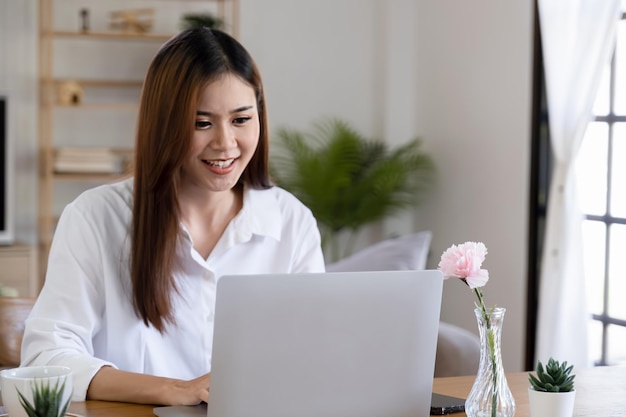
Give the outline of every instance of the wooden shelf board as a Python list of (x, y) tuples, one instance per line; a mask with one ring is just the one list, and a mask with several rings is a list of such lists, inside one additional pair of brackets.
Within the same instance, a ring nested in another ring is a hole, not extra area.
[(128, 173), (61, 173), (56, 173), (55, 171), (54, 176), (55, 180), (61, 181), (74, 182), (112, 182), (126, 178), (131, 175)]
[(106, 88), (111, 87), (134, 87), (139, 88), (143, 85), (143, 80), (129, 80), (121, 79), (117, 80), (113, 79), (97, 79), (75, 78), (42, 78), (42, 84), (46, 84), (59, 85), (66, 82), (76, 82), (80, 84), (84, 87)]
[(173, 34), (154, 33), (148, 32), (144, 33), (124, 31), (88, 31), (82, 32), (76, 31), (55, 30), (42, 32), (44, 36), (56, 37), (60, 38), (91, 39), (95, 38), (113, 40), (159, 41), (163, 42), (171, 38)]
[(140, 104), (136, 103), (116, 103), (112, 102), (104, 103), (86, 103), (84, 102), (78, 105), (68, 105), (53, 103), (52, 106), (57, 109), (86, 110), (128, 110), (132, 111), (134, 110), (138, 110)]
[(95, 146), (94, 147), (88, 146), (79, 146), (69, 145), (67, 146), (57, 146), (51, 149), (51, 154), (56, 155), (60, 150), (64, 148), (79, 149), (83, 149), (88, 150), (94, 148), (100, 149), (105, 148), (109, 150), (115, 154), (127, 157), (131, 157), (134, 152), (134, 148), (130, 147), (117, 147)]

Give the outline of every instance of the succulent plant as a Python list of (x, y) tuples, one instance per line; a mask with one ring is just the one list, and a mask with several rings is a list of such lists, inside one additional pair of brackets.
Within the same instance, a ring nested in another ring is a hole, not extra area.
[(43, 381), (34, 381), (32, 390), (33, 398), (33, 404), (18, 390), (19, 401), (29, 417), (60, 417), (65, 416), (66, 412), (71, 400), (69, 398), (64, 404), (62, 401), (65, 388), (65, 380), (59, 387), (60, 379), (53, 385)]
[(571, 392), (574, 388), (574, 381), (575, 375), (571, 373), (573, 369), (573, 365), (567, 366), (567, 361), (560, 363), (552, 358), (550, 358), (545, 367), (539, 360), (536, 371), (537, 377), (530, 373), (529, 374), (529, 380), (532, 386), (535, 391), (550, 392)]

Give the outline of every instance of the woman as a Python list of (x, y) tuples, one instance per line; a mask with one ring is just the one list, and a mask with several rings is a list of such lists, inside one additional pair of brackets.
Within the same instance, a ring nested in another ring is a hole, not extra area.
[(318, 229), (311, 212), (290, 194), (270, 184), (268, 172), (268, 137), (266, 108), (260, 74), (251, 57), (238, 42), (223, 32), (206, 28), (184, 31), (163, 45), (150, 65), (143, 87), (138, 121), (134, 178), (87, 191), (66, 207), (59, 221), (50, 252), (45, 285), (26, 324), (22, 350), (22, 365), (56, 364), (72, 367), (74, 380), (74, 400), (92, 399), (170, 405), (192, 405), (208, 399), (215, 285), (221, 275), (278, 272), (321, 272), (324, 268)]

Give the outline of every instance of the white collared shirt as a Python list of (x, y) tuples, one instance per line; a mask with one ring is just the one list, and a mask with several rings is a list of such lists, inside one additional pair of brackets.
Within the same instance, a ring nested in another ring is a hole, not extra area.
[(289, 193), (277, 187), (266, 190), (245, 189), (242, 209), (230, 223), (207, 259), (203, 259), (193, 246), (190, 236), (183, 227), (184, 239), (178, 253), (183, 268), (174, 275), (181, 295), (172, 297), (177, 325), (169, 325), (164, 335), (144, 324), (134, 312), (129, 271), (130, 228), (132, 213), (133, 181), (129, 179), (116, 184), (101, 186), (85, 192), (65, 208), (58, 223), (50, 252), (45, 284), (27, 322), (22, 347), (22, 365), (66, 365), (73, 369), (74, 389), (73, 400), (85, 400), (88, 386), (95, 373), (104, 365), (110, 365), (123, 370), (188, 380), (198, 377), (210, 371), (215, 290), (218, 277), (229, 274), (251, 274), (277, 272), (321, 272), (325, 270), (317, 224), (310, 210)]

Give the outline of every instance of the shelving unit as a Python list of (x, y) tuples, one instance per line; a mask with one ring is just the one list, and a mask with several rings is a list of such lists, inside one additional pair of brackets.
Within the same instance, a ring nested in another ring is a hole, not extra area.
[[(209, 12), (224, 21), (226, 31), (238, 37), (239, 0), (144, 0), (126, 1), (112, 0), (105, 2), (97, 0), (39, 0), (39, 103), (39, 222), (38, 226), (39, 278), (42, 285), (45, 274), (48, 253), (60, 211), (72, 198), (57, 190), (60, 185), (76, 189), (75, 194), (89, 187), (123, 178), (132, 175), (129, 162), (132, 158), (134, 139), (134, 126), (143, 76), (151, 58), (160, 45), (176, 33), (183, 12)], [(61, 147), (106, 147), (122, 159), (125, 169), (120, 172), (57, 172), (54, 167)], [(115, 10), (133, 10), (140, 3), (155, 10), (154, 30), (133, 32), (108, 28), (106, 16)], [(105, 124), (110, 130), (106, 139), (102, 128), (79, 126), (82, 121), (114, 120)], [(60, 91), (62, 87), (68, 88), (69, 83), (77, 89), (69, 101), (60, 102)], [(90, 27), (84, 30), (80, 25), (80, 10), (90, 10)], [(121, 70), (114, 74), (110, 69)], [(178, 16), (171, 10), (179, 10)], [(123, 122), (117, 124), (116, 117)]]

